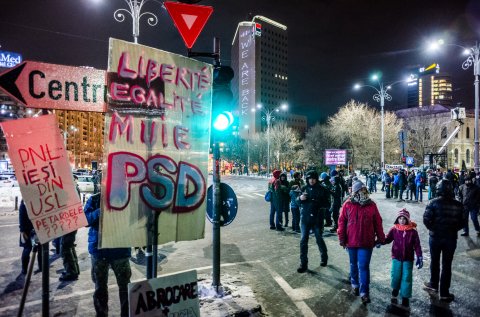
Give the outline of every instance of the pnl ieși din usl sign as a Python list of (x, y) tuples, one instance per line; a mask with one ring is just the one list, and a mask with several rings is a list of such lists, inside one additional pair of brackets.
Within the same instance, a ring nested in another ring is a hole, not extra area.
[(14, 67), (22, 62), (22, 55), (18, 53), (11, 52), (5, 51), (0, 51), (0, 68), (10, 68)]

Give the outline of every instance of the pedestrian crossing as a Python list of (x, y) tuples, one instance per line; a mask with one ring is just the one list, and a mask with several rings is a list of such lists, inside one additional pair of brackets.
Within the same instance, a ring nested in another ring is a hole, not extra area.
[(265, 194), (263, 193), (242, 193), (238, 194), (237, 192), (237, 199), (258, 199), (258, 197), (262, 197), (263, 198)]

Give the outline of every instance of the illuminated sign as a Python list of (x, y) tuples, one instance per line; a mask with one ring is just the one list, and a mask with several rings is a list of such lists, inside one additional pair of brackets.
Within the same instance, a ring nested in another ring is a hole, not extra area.
[(261, 36), (262, 27), (260, 23), (255, 23), (255, 35), (257, 36)]
[(432, 64), (426, 67), (423, 67), (419, 69), (419, 73), (420, 73), (423, 75), (434, 73), (439, 73), (440, 69), (440, 68), (439, 64), (435, 63)]
[(21, 63), (23, 59), (22, 60), (22, 55), (16, 53), (4, 51), (0, 51), (0, 67), (6, 68), (10, 68), (15, 66)]
[(332, 149), (328, 149), (326, 150), (325, 151), (325, 165), (346, 165), (347, 163), (347, 150)]
[(239, 77), (239, 90), (240, 118), (250, 115), (250, 109), (255, 108), (255, 36), (256, 24), (252, 23), (251, 25), (240, 25), (238, 30), (239, 38), (239, 67), (238, 71)]

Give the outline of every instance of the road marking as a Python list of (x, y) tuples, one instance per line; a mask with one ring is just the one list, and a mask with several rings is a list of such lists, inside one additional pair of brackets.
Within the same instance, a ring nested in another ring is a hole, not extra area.
[(18, 226), (18, 223), (12, 223), (14, 224), (10, 224), (0, 225), (0, 228), (5, 227)]
[(261, 262), (261, 264), (271, 275), (277, 283), (291, 299), (300, 311), (302, 316), (311, 317), (309, 316), (315, 317), (317, 316), (303, 300), (305, 296), (301, 296), (301, 295), (298, 289), (293, 289), (281, 276), (268, 266), (265, 262)]
[(263, 198), (264, 196), (264, 194), (256, 193), (252, 193), (255, 195), (259, 196)]
[(467, 280), (471, 283), (473, 284), (477, 284), (478, 282), (478, 280), (470, 276), (460, 272), (456, 271), (452, 271), (452, 275), (453, 274), (459, 277)]
[(8, 258), (0, 259), (0, 263), (14, 261), (18, 261), (19, 259), (19, 257), (10, 257), (12, 258)]

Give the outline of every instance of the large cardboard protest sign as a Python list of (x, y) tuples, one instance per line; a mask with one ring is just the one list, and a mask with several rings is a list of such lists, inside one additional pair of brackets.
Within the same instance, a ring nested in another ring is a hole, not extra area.
[(153, 212), (160, 213), (158, 229), (158, 243), (198, 239), (204, 237), (208, 156), (210, 136), (212, 69), (210, 65), (178, 55), (148, 47), (117, 40), (111, 38), (107, 76), (108, 97), (105, 133), (105, 162), (102, 185), (102, 206), (100, 243), (102, 248), (140, 246), (147, 245), (147, 227), (151, 222)]
[(27, 208), (28, 214), (41, 243), (49, 241), (87, 225), (87, 221), (83, 211), (81, 200), (76, 190), (65, 147), (55, 115), (46, 115), (38, 117), (15, 120), (1, 123), (8, 145), (8, 153), (16, 173), (22, 196)]
[(144, 317), (149, 316), (155, 317), (162, 316), (200, 316), (199, 306), (197, 276), (195, 270), (185, 272), (166, 275), (156, 278), (136, 283), (130, 283), (128, 287), (130, 316), (140, 316)]

